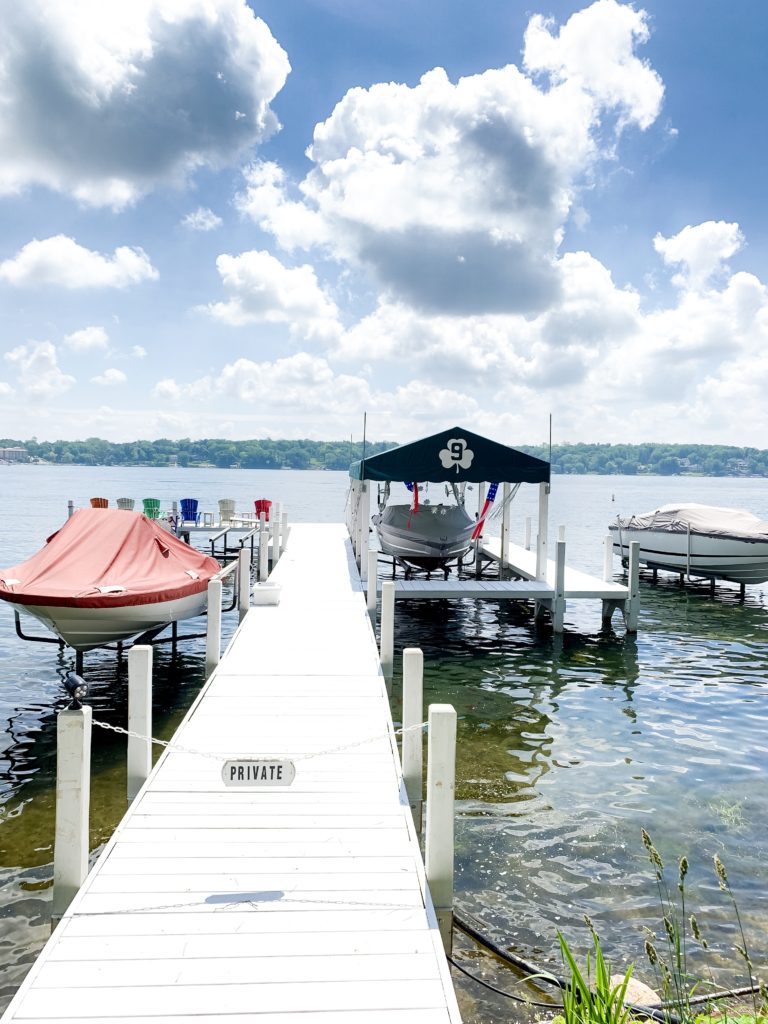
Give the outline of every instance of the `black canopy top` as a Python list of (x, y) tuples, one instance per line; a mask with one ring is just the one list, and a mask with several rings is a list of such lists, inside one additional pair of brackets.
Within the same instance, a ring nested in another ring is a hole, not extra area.
[(350, 477), (355, 480), (441, 482), (480, 482), (484, 481), (538, 483), (550, 481), (550, 463), (458, 427), (454, 427), (431, 436), (389, 450), (350, 465)]

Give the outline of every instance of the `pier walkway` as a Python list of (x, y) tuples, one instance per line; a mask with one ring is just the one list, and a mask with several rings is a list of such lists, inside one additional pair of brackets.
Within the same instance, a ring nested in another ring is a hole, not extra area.
[[(66, 1020), (155, 1024), (445, 1024), (461, 1021), (404, 789), (383, 675), (346, 529), (340, 525), (295, 525), (271, 580), (283, 586), (279, 605), (251, 607), (225, 654), (94, 867), (2, 1019), (29, 1024)], [(292, 759), (297, 774), (288, 788), (227, 788), (220, 773), (225, 760), (251, 757)]]

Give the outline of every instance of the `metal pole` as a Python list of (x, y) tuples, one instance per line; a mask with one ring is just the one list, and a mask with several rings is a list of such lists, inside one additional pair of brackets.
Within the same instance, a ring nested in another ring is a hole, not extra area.
[(639, 559), (640, 543), (632, 540), (629, 545), (628, 587), (629, 596), (625, 613), (625, 621), (627, 632), (633, 633), (637, 631), (639, 616)]
[(456, 711), (451, 705), (438, 704), (429, 706), (428, 719), (428, 749), (425, 860), (426, 876), (446, 952), (451, 952), (454, 861), (454, 805), (456, 738)]
[(423, 720), (423, 652), (417, 648), (406, 648), (403, 653), (402, 765), (404, 782), (417, 832), (421, 832), (422, 824), (423, 753), (422, 732), (420, 726)]
[(54, 854), (54, 886), (52, 916), (54, 926), (65, 912), (87, 876), (88, 870), (89, 835), (90, 772), (92, 709), (88, 705), (59, 712), (57, 720), (57, 757), (56, 812)]
[(553, 603), (553, 632), (562, 634), (564, 625), (564, 616), (566, 604), (565, 599), (565, 567), (566, 545), (564, 540), (558, 540), (556, 547), (555, 593)]
[(148, 645), (136, 645), (128, 651), (128, 726), (129, 732), (137, 733), (146, 738), (128, 737), (127, 762), (127, 795), (129, 803), (134, 799), (149, 775), (152, 767), (152, 755), (150, 738), (152, 729), (152, 680), (153, 648)]
[(532, 517), (528, 516), (525, 520), (525, 549), (530, 551), (531, 547), (532, 525)]

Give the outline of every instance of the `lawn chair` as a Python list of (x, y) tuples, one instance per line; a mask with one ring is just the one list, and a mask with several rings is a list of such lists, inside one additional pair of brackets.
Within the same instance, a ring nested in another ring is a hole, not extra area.
[(235, 509), (235, 501), (231, 499), (219, 499), (218, 504), (219, 508), (220, 522), (222, 525), (230, 523), (234, 515)]
[(133, 510), (135, 506), (135, 500), (132, 498), (123, 498), (117, 498), (117, 505), (118, 509), (129, 510)]
[(107, 498), (99, 497), (92, 497), (90, 500), (91, 507), (96, 508), (108, 508), (109, 503)]
[(160, 511), (160, 500), (155, 498), (143, 498), (143, 511), (145, 516), (150, 519), (158, 519)]
[(181, 520), (182, 524), (186, 523), (198, 525), (200, 520), (200, 515), (198, 511), (198, 499), (184, 498), (179, 501), (180, 508)]

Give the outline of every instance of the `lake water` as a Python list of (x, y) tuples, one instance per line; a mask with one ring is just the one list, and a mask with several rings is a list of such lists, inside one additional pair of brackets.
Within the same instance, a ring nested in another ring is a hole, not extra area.
[[(527, 958), (557, 968), (557, 929), (583, 954), (590, 943), (581, 918), (589, 913), (615, 966), (634, 959), (638, 976), (655, 983), (643, 954), (643, 927), (662, 928), (655, 880), (639, 837), (642, 826), (651, 833), (676, 885), (675, 862), (684, 853), (691, 864), (686, 897), (712, 947), (706, 960), (694, 954), (694, 965), (722, 985), (745, 983), (734, 953), (734, 917), (710, 870), (714, 853), (726, 863), (758, 973), (768, 958), (768, 750), (765, 703), (768, 698), (768, 623), (762, 587), (750, 587), (742, 603), (734, 586), (683, 588), (671, 577), (660, 583), (642, 582), (639, 634), (627, 638), (618, 619), (614, 631), (601, 632), (600, 602), (572, 602), (566, 612), (566, 634), (557, 638), (521, 606), (486, 603), (398, 602), (396, 649), (419, 645), (424, 651), (427, 702), (451, 702), (458, 710), (456, 902), (483, 922), (496, 939)], [(74, 658), (51, 645), (24, 643), (15, 636), (12, 611), (3, 605), (0, 614), (0, 885), (0, 1010), (4, 1008), (49, 934), (55, 774), (55, 714), (65, 703), (61, 680)], [(160, 497), (164, 507), (184, 496), (198, 497), (202, 509), (214, 509), (218, 498), (233, 498), (242, 510), (263, 496), (285, 503), (292, 521), (343, 521), (347, 476), (331, 472), (0, 466), (0, 568), (31, 555), (65, 519), (68, 499), (85, 506), (91, 496)], [(754, 479), (559, 477), (553, 481), (550, 508), (551, 537), (565, 524), (569, 564), (602, 575), (602, 538), (616, 513), (641, 512), (677, 499), (745, 507), (768, 518), (766, 482)], [(170, 736), (203, 682), (203, 641), (192, 641), (173, 659), (169, 648), (155, 650), (154, 732), (162, 739)], [(125, 811), (125, 743), (119, 736), (96, 728), (93, 737), (91, 844), (96, 853)], [(104, 651), (85, 655), (95, 718), (125, 725), (127, 669)], [(518, 1013), (504, 1000), (456, 974), (465, 1022), (505, 1022)], [(517, 978), (469, 941), (458, 936), (454, 955), (466, 968), (511, 991)], [(535, 515), (538, 489), (524, 486), (514, 504), (513, 539), (522, 542), (525, 515)], [(393, 712), (398, 717), (400, 688), (396, 675)]]

